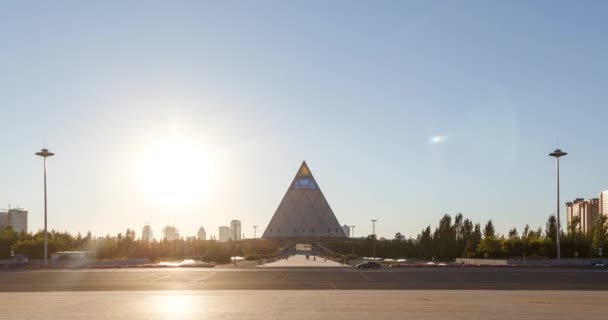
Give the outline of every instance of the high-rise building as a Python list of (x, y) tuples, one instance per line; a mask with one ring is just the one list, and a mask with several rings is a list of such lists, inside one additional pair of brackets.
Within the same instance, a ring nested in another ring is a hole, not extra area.
[(594, 198), (586, 200), (582, 198), (578, 198), (573, 201), (566, 203), (567, 229), (570, 230), (574, 219), (577, 218), (579, 219), (579, 225), (578, 230), (584, 233), (590, 233), (592, 230), (599, 216), (599, 198)]
[(219, 229), (219, 242), (226, 242), (230, 240), (232, 235), (231, 232), (230, 227), (226, 226), (220, 226)]
[(204, 227), (201, 226), (199, 229), (197, 234), (198, 240), (206, 240), (206, 232), (204, 228)]
[(165, 226), (167, 227), (163, 228), (163, 234), (165, 241), (172, 241), (179, 240), (179, 238), (180, 238), (178, 229), (173, 226)]
[(27, 233), (27, 228), (28, 222), (27, 218), (28, 212), (20, 208), (10, 208), (5, 212), (0, 212), (0, 228), (3, 228), (9, 226), (14, 230), (19, 233), (23, 232)]
[(151, 243), (154, 241), (152, 227), (151, 229), (150, 225), (145, 225), (142, 230), (142, 241), (144, 242)]
[(348, 237), (349, 239), (350, 235), (350, 226), (345, 224), (345, 225), (342, 226), (342, 228), (347, 238)]
[(346, 237), (344, 232), (315, 179), (306, 163), (307, 162), (303, 162), (263, 234), (262, 238), (312, 238), (327, 237), (342, 238)]
[(608, 216), (608, 190), (604, 191), (602, 191), (599, 196), (599, 214), (606, 216)]
[(231, 226), (231, 232), (232, 234), (231, 239), (234, 240), (240, 240), (241, 238), (241, 222), (238, 220), (232, 220), (230, 224)]

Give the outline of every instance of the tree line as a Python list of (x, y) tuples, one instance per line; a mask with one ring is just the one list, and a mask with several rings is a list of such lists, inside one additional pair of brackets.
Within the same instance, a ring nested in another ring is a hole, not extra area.
[[(557, 225), (555, 216), (549, 216), (544, 228), (531, 229), (527, 224), (520, 233), (516, 228), (510, 229), (507, 234), (497, 234), (491, 219), (483, 227), (459, 213), (453, 217), (447, 214), (442, 217), (433, 231), (429, 225), (414, 238), (407, 238), (398, 232), (393, 239), (375, 240), (376, 256), (386, 258), (414, 258), (431, 260), (452, 261), (457, 257), (474, 258), (555, 258), (557, 250)], [(83, 236), (79, 233), (74, 236), (66, 232), (50, 231), (48, 237), (49, 254), (61, 251), (86, 251), (91, 253), (92, 257), (99, 259), (147, 258), (156, 261), (165, 259), (170, 260), (191, 258), (222, 263), (229, 262), (231, 256), (241, 256), (251, 260), (277, 255), (284, 243), (269, 240), (241, 241), (220, 243), (215, 241), (193, 240), (162, 241), (149, 243), (136, 239), (135, 231), (128, 229), (124, 234), (95, 238), (89, 232)], [(575, 217), (566, 231), (560, 230), (561, 254), (562, 258), (590, 258), (599, 256), (600, 248), (608, 248), (608, 217), (602, 215), (589, 233), (580, 231), (580, 221)], [(42, 230), (35, 233), (17, 233), (10, 226), (0, 230), (0, 259), (10, 258), (11, 254), (24, 254), (33, 259), (43, 258), (44, 236)], [(350, 254), (352, 257), (373, 256), (374, 235), (361, 239), (319, 239), (320, 243), (340, 255)]]
[[(232, 256), (240, 256), (250, 260), (264, 258), (277, 255), (279, 248), (275, 243), (262, 239), (251, 241), (227, 242), (223, 243), (207, 240), (194, 240), (156, 241), (150, 243), (136, 239), (135, 231), (128, 228), (124, 234), (120, 233), (115, 237), (109, 236), (94, 238), (89, 231), (84, 237), (79, 232), (75, 237), (67, 232), (49, 231), (48, 236), (48, 249), (49, 255), (56, 252), (67, 251), (85, 251), (90, 253), (91, 258), (104, 259), (116, 259), (147, 258), (153, 261), (168, 260), (195, 259), (209, 262), (228, 263)], [(44, 250), (44, 234), (42, 230), (35, 233), (17, 233), (10, 227), (0, 229), (0, 259), (10, 258), (11, 254), (25, 254), (31, 259), (42, 259)]]
[[(514, 226), (507, 234), (498, 234), (491, 219), (483, 226), (475, 222), (459, 213), (453, 217), (447, 214), (440, 219), (438, 224), (433, 231), (430, 225), (424, 229), (414, 238), (407, 239), (402, 233), (396, 233), (393, 239), (387, 239), (377, 240), (375, 244), (377, 257), (390, 258), (413, 258), (430, 260), (451, 261), (458, 257), (475, 258), (555, 258), (557, 254), (557, 224), (555, 216), (549, 216), (544, 228), (540, 227), (535, 230), (526, 225), (520, 233)], [(587, 258), (598, 257), (600, 248), (608, 248), (608, 217), (602, 215), (589, 233), (580, 231), (580, 221), (574, 218), (566, 233), (560, 229), (561, 258)], [(358, 256), (372, 257), (374, 236), (371, 235), (364, 239), (349, 239), (345, 241), (329, 240), (326, 245), (336, 252)]]

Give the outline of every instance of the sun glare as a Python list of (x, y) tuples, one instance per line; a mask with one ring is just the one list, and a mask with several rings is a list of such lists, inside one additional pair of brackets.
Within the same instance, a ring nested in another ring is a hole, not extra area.
[(211, 185), (215, 169), (208, 152), (201, 145), (182, 136), (171, 136), (151, 144), (137, 163), (137, 171), (138, 179), (142, 186), (142, 189), (148, 200), (165, 207), (176, 208), (190, 206), (203, 200)]

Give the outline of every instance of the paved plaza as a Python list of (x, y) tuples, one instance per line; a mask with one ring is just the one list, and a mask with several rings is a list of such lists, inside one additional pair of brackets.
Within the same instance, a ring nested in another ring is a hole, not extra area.
[(350, 267), (352, 266), (339, 263), (319, 256), (315, 256), (311, 255), (307, 259), (305, 255), (298, 254), (298, 255), (289, 256), (287, 259), (282, 259), (263, 265), (258, 266), (264, 268), (271, 267), (269, 268), (276, 267)]
[(291, 261), (296, 267), (239, 268), (235, 267), (211, 268), (152, 268), (10, 271), (0, 272), (0, 307), (3, 319), (279, 319), (508, 319), (606, 319), (606, 306), (608, 302), (608, 269), (464, 267), (421, 267), (373, 270), (317, 266), (326, 262), (317, 260), (313, 266), (303, 266), (297, 258)]
[(0, 308), (4, 319), (75, 319), (130, 319), (280, 319), (284, 320), (299, 319), (517, 319), (542, 319), (563, 320), (580, 319), (592, 320), (606, 319), (606, 306), (608, 302), (608, 294), (589, 291), (440, 291), (392, 291), (348, 290), (320, 291), (316, 290), (278, 291), (247, 290), (243, 291), (142, 291), (92, 292), (0, 293)]

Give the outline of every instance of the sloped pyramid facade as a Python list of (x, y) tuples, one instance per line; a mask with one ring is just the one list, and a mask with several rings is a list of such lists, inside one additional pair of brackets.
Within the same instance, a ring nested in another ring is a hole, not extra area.
[(268, 225), (262, 237), (265, 238), (295, 238), (346, 237), (344, 232), (312, 174), (304, 161), (301, 166)]

